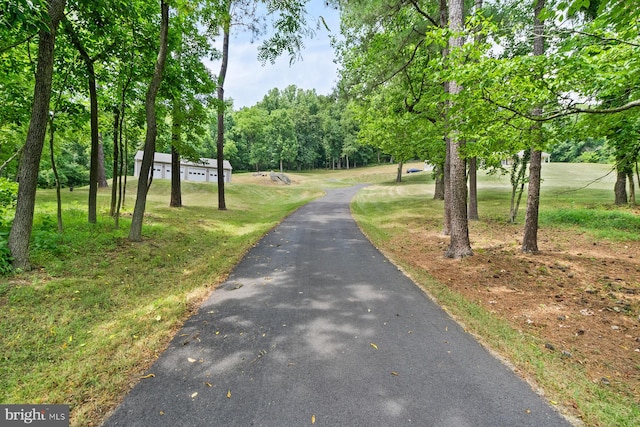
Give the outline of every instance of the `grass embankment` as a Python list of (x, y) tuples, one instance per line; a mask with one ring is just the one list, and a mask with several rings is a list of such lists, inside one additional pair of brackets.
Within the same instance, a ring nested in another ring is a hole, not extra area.
[[(432, 181), (425, 173), (406, 176), (402, 184), (395, 185), (395, 165), (346, 171), (325, 171), (292, 175), (293, 185), (287, 187), (272, 185), (268, 178), (234, 174), (234, 183), (226, 187), (228, 211), (217, 211), (216, 185), (183, 183), (183, 209), (168, 208), (169, 182), (155, 180), (148, 202), (142, 243), (127, 242), (132, 195), (129, 199), (119, 229), (114, 229), (113, 220), (107, 216), (109, 192), (99, 193), (100, 218), (97, 225), (86, 225), (86, 188), (63, 193), (65, 233), (60, 237), (56, 232), (54, 192), (40, 191), (38, 197), (32, 259), (39, 269), (0, 281), (0, 357), (3, 365), (0, 380), (0, 403), (70, 403), (73, 426), (97, 425), (167, 345), (173, 334), (254, 243), (290, 212), (321, 193), (321, 189), (355, 183), (377, 183), (358, 194), (352, 210), (374, 243), (383, 250), (392, 237), (408, 235), (412, 225), (441, 228), (443, 203), (431, 200)], [(591, 404), (578, 409), (600, 424), (611, 425), (609, 413), (638, 405), (623, 396), (607, 393), (589, 383), (577, 368), (568, 371), (561, 359), (540, 350), (540, 343), (434, 280), (428, 274), (397, 257), (397, 262), (481, 339), (549, 389), (549, 397), (562, 402), (567, 395)], [(611, 182), (599, 182), (586, 189), (578, 190), (587, 177), (597, 178), (605, 172), (580, 166), (570, 173), (565, 169), (545, 167), (545, 191), (553, 191), (553, 197), (545, 197), (540, 221), (546, 225), (591, 227), (582, 222), (601, 214), (591, 230), (608, 238), (638, 239), (638, 231), (621, 230), (614, 225), (638, 218), (633, 215), (620, 222), (622, 213), (601, 208), (611, 200)], [(481, 217), (502, 222), (508, 213), (508, 177), (484, 176), (482, 180)], [(135, 195), (135, 182), (130, 183), (128, 194)], [(576, 177), (575, 184), (566, 178)]]
[[(143, 370), (156, 358), (185, 319), (225, 276), (245, 252), (263, 235), (297, 207), (322, 194), (318, 189), (307, 186), (282, 187), (246, 184), (231, 184), (226, 187), (228, 211), (218, 211), (216, 186), (212, 184), (183, 183), (183, 208), (168, 208), (169, 182), (157, 180), (153, 184), (147, 206), (142, 243), (127, 242), (131, 211), (125, 210), (119, 229), (114, 229), (114, 221), (107, 215), (109, 191), (99, 192), (100, 217), (97, 226), (86, 223), (86, 188), (63, 193), (65, 233), (59, 237), (56, 228), (54, 192), (42, 191), (38, 193), (32, 260), (37, 267), (35, 271), (0, 280), (0, 359), (3, 365), (0, 380), (0, 403), (62, 403), (71, 405), (72, 426), (85, 426), (99, 423), (107, 410), (117, 403)], [(135, 183), (128, 188), (129, 194), (135, 194)], [(134, 205), (130, 197), (126, 206)]]

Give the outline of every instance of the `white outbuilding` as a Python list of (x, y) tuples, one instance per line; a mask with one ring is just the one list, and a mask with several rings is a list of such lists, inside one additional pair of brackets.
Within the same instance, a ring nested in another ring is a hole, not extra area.
[[(208, 158), (201, 158), (199, 162), (194, 162), (186, 161), (181, 159), (180, 168), (180, 173), (182, 180), (188, 181), (209, 182), (217, 182), (218, 177), (217, 160)], [(153, 174), (153, 179), (171, 179), (171, 154), (161, 153), (154, 153)], [(134, 176), (138, 177), (140, 173), (143, 156), (143, 151), (138, 151), (135, 156)], [(231, 182), (232, 167), (228, 161), (224, 159), (223, 166), (223, 171), (224, 181), (228, 183)]]

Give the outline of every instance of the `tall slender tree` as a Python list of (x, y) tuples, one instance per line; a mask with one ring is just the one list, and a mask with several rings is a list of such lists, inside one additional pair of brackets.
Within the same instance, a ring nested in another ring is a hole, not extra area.
[(224, 179), (224, 122), (226, 106), (224, 100), (224, 85), (228, 66), (229, 48), (230, 33), (231, 27), (231, 0), (226, 0), (225, 5), (225, 10), (223, 15), (221, 24), (223, 36), (222, 49), (222, 58), (217, 83), (217, 138), (216, 149), (217, 155), (216, 157), (218, 174), (217, 178), (218, 190), (218, 210), (226, 210)]
[[(521, 251), (529, 253), (538, 253), (537, 239), (541, 178), (542, 156), (542, 127), (541, 123), (537, 122), (533, 126), (534, 144), (531, 150), (531, 155), (529, 169), (527, 208), (524, 231), (523, 241)], [(534, 56), (543, 56), (545, 52), (544, 29), (544, 24), (541, 18), (541, 14), (545, 6), (545, 0), (536, 0), (534, 7), (534, 47), (533, 52)], [(536, 105), (532, 113), (534, 117), (540, 117), (542, 114), (542, 107)], [(545, 76), (539, 76), (541, 80)]]
[(169, 16), (169, 4), (165, 0), (161, 0), (160, 5), (161, 14), (160, 35), (160, 41), (157, 59), (155, 65), (154, 72), (147, 91), (145, 103), (146, 122), (147, 126), (143, 156), (138, 182), (137, 195), (129, 235), (129, 241), (138, 241), (142, 240), (142, 226), (146, 205), (146, 201), (150, 183), (152, 179), (151, 171), (154, 159), (157, 133), (156, 98), (161, 84), (167, 56), (168, 44)]
[[(449, 202), (451, 219), (450, 224), (450, 243), (445, 256), (452, 258), (460, 258), (472, 255), (469, 237), (467, 209), (467, 194), (466, 163), (462, 153), (464, 141), (456, 129), (448, 128), (447, 142), (449, 153), (449, 169), (448, 178), (450, 182), (448, 188), (450, 192)], [(449, 28), (452, 34), (449, 42), (450, 56), (459, 57), (459, 50), (463, 47), (464, 39), (460, 33), (464, 30), (464, 0), (452, 0), (449, 4)], [(455, 81), (448, 81), (448, 91), (455, 104), (455, 97), (462, 92), (463, 88)]]
[(63, 18), (66, 0), (49, 0), (45, 3), (47, 11), (44, 17), (45, 23), (39, 32), (37, 65), (31, 116), (27, 137), (22, 153), (18, 174), (19, 187), (15, 215), (10, 234), (8, 244), (13, 260), (14, 268), (29, 269), (29, 245), (33, 224), (37, 179), (49, 115), (49, 104), (51, 93), (55, 44), (57, 32), (60, 22)]

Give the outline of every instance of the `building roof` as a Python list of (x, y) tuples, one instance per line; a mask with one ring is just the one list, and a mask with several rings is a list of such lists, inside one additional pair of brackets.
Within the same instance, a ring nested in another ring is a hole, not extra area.
[[(217, 166), (217, 159), (207, 158), (201, 158), (201, 163), (192, 162), (181, 159), (181, 165), (192, 166), (199, 166), (203, 167), (206, 166), (216, 168)], [(154, 155), (154, 163), (171, 163), (171, 154), (164, 153), (160, 153), (156, 152)], [(223, 162), (223, 168), (227, 170), (231, 170), (233, 169), (229, 161), (225, 160)], [(143, 151), (137, 151), (135, 156), (135, 160), (142, 160), (143, 156)]]

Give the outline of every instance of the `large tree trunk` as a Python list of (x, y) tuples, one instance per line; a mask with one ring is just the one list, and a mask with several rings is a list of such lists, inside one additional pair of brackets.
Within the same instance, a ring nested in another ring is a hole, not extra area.
[[(223, 32), (223, 40), (222, 61), (218, 80), (217, 95), (218, 99), (217, 134), (217, 156), (218, 210), (226, 210), (226, 206), (224, 186), (224, 117), (225, 113), (224, 94), (224, 85), (228, 64), (228, 59), (230, 28), (230, 22), (225, 22)], [(231, 2), (229, 1), (227, 13), (230, 13)]]
[(626, 188), (626, 178), (627, 174), (622, 170), (618, 170), (617, 174), (617, 178), (614, 186), (615, 204), (618, 206), (626, 205), (628, 202), (628, 198)]
[(21, 269), (29, 269), (29, 244), (32, 230), (37, 183), (37, 179), (48, 119), (53, 70), (55, 39), (59, 23), (63, 16), (66, 0), (51, 0), (47, 1), (49, 21), (47, 28), (40, 31), (39, 36), (37, 65), (32, 109), (30, 122), (17, 176), (19, 183), (18, 196), (15, 215), (9, 237), (8, 245), (13, 259), (13, 267)]
[(157, 133), (157, 124), (155, 104), (158, 91), (162, 82), (162, 77), (166, 61), (168, 45), (169, 9), (169, 5), (163, 0), (161, 0), (161, 14), (160, 43), (158, 55), (152, 79), (147, 92), (145, 104), (147, 126), (143, 158), (138, 182), (137, 195), (128, 239), (131, 241), (142, 241), (142, 226), (149, 187), (150, 174), (154, 159)]
[(529, 179), (527, 205), (522, 250), (523, 252), (534, 253), (538, 253), (537, 239), (539, 208), (540, 193), (541, 171), (541, 151), (532, 148), (531, 154), (531, 158), (529, 166)]
[[(445, 255), (450, 258), (462, 258), (473, 254), (471, 249), (468, 229), (466, 163), (460, 154), (464, 143), (456, 130), (449, 129), (447, 142), (449, 150), (450, 227), (450, 244)], [(450, 30), (455, 33), (463, 30), (464, 14), (464, 0), (452, 0), (449, 5), (449, 20)], [(462, 91), (462, 87), (452, 80), (449, 84), (449, 93), (455, 97)], [(451, 37), (449, 44), (451, 49), (460, 48), (463, 44), (462, 36)]]
[[(541, 176), (541, 150), (534, 147), (531, 152), (531, 156), (529, 170), (529, 178), (527, 207), (522, 248), (522, 252), (531, 253), (538, 253), (537, 238), (540, 194)], [(541, 56), (545, 54), (544, 37), (544, 25), (539, 16), (545, 6), (545, 0), (537, 0), (534, 9), (534, 56)], [(542, 128), (540, 122), (533, 125), (533, 131), (536, 145), (542, 146)], [(533, 112), (533, 116), (542, 116), (542, 108), (536, 107)], [(542, 79), (542, 76), (537, 77)]]

